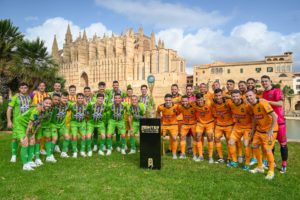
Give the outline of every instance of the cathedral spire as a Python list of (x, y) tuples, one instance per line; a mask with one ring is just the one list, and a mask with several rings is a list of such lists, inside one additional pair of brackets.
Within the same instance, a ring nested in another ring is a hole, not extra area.
[(68, 23), (67, 31), (65, 35), (65, 43), (68, 44), (72, 43), (72, 36), (70, 26)]
[(56, 35), (54, 35), (54, 38), (52, 46), (52, 57), (54, 60), (54, 61), (58, 63), (59, 61), (58, 45), (57, 42)]
[(82, 39), (85, 41), (87, 41), (87, 38), (86, 31), (84, 30)]
[(156, 48), (156, 43), (155, 34), (153, 31), (151, 34), (151, 48), (150, 46), (151, 50)]

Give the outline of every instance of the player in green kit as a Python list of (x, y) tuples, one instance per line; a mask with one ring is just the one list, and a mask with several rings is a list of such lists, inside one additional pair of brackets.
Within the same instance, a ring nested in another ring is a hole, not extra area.
[(143, 103), (139, 103), (138, 101), (138, 97), (135, 95), (133, 95), (131, 99), (131, 105), (128, 110), (129, 116), (128, 115), (129, 125), (130, 141), (130, 145), (131, 149), (129, 153), (130, 154), (135, 154), (136, 152), (136, 136), (139, 132), (140, 125), (139, 120), (141, 118), (145, 116), (145, 106)]
[[(17, 136), (15, 130), (13, 126), (18, 123), (16, 120), (18, 116), (25, 112), (29, 109), (31, 103), (31, 99), (29, 95), (28, 94), (28, 85), (25, 83), (21, 83), (19, 86), (19, 93), (15, 95), (10, 99), (7, 110), (7, 128), (10, 129), (12, 128), (12, 139), (11, 148), (12, 156), (10, 162), (16, 162), (16, 156), (18, 147), (18, 143)], [(12, 118), (13, 116), (13, 121), (11, 120)]]
[[(45, 97), (41, 106), (40, 105), (36, 107), (31, 108), (24, 113), (20, 115), (16, 118), (16, 122), (18, 122), (14, 124), (15, 133), (17, 138), (21, 143), (21, 158), (23, 165), (23, 170), (33, 170), (33, 166), (34, 168), (43, 164), (37, 156), (35, 162), (32, 161), (35, 149), (35, 144), (36, 132), (39, 128), (42, 122), (46, 119), (48, 119), (51, 107), (52, 102), (50, 97)], [(39, 154), (39, 147), (37, 150)]]
[[(58, 104), (53, 105), (52, 117), (51, 122), (51, 127), (52, 137), (55, 141), (55, 138), (59, 138), (59, 136), (63, 135), (64, 139), (63, 144), (61, 155), (62, 158), (66, 158), (69, 157), (67, 153), (70, 140), (69, 129), (67, 128), (66, 121), (66, 114), (70, 107), (72, 103), (68, 101), (69, 96), (68, 92), (63, 92), (60, 98), (60, 100)], [(53, 98), (53, 102), (54, 104), (54, 100)]]
[(94, 132), (96, 128), (97, 134), (101, 135), (101, 139), (100, 146), (98, 153), (100, 155), (104, 155), (103, 149), (105, 145), (105, 136), (106, 130), (105, 121), (105, 110), (104, 95), (99, 93), (97, 96), (96, 102), (90, 102), (87, 106), (88, 119), (87, 124), (87, 142), (88, 156), (92, 156), (91, 145), (91, 137)]
[(125, 135), (126, 131), (125, 124), (124, 115), (126, 111), (127, 113), (127, 104), (123, 102), (122, 103), (122, 99), (121, 94), (117, 93), (114, 96), (114, 103), (108, 105), (107, 108), (108, 125), (107, 134), (107, 152), (106, 154), (107, 156), (111, 155), (112, 140), (111, 138), (116, 129), (121, 136), (121, 152), (124, 156), (126, 154), (125, 150), (126, 140)]
[(77, 158), (77, 140), (79, 133), (81, 137), (81, 143), (80, 154), (82, 157), (86, 157), (85, 149), (86, 147), (86, 110), (87, 106), (84, 103), (84, 94), (79, 92), (76, 96), (76, 103), (70, 105), (70, 110), (72, 111), (71, 116), (71, 121), (70, 125), (71, 129), (72, 143), (73, 158)]

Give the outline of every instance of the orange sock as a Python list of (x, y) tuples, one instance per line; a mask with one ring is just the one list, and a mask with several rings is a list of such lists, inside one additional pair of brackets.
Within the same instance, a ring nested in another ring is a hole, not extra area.
[(243, 150), (242, 152), (243, 148), (242, 141), (240, 140), (238, 140), (236, 144), (238, 152), (238, 156), (243, 156)]
[(221, 142), (217, 142), (215, 145), (219, 156), (219, 158), (223, 158), (222, 146)]
[(173, 141), (172, 137), (170, 135), (169, 137), (169, 150), (172, 151)]
[(209, 158), (212, 158), (213, 154), (213, 141), (209, 142), (208, 143), (208, 148)]
[(263, 156), (262, 158), (263, 160), (267, 160), (267, 155), (266, 150), (262, 148)]
[(237, 162), (236, 147), (236, 145), (235, 144), (231, 145), (228, 144), (228, 148), (230, 156), (232, 160), (232, 161)]
[(257, 160), (258, 164), (258, 168), (262, 169), (263, 168), (262, 164), (262, 160), (261, 153), (259, 148), (255, 148), (254, 147), (253, 152)]
[(252, 148), (251, 147), (252, 158), (256, 159), (256, 157)]
[(231, 160), (231, 155), (229, 151), (229, 145), (227, 140), (226, 142), (226, 146), (228, 154), (228, 155), (227, 159), (230, 160)]
[(177, 141), (173, 141), (172, 146), (172, 153), (175, 154), (177, 153), (177, 144), (178, 146)]
[(186, 141), (185, 140), (181, 140), (180, 143), (181, 153), (184, 154), (186, 153), (185, 148), (186, 150)]
[(249, 146), (244, 148), (245, 154), (245, 164), (248, 165), (250, 164), (250, 147)]
[(200, 141), (198, 142), (197, 143), (198, 155), (201, 157), (203, 157), (203, 146), (201, 141)]
[(274, 156), (272, 152), (273, 151), (270, 151), (266, 153), (269, 167), (269, 171), (275, 172), (274, 171)]
[(197, 142), (195, 141), (193, 141), (193, 155), (197, 155)]

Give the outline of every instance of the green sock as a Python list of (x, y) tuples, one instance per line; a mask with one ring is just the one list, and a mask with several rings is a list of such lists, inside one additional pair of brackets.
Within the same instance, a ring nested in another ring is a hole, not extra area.
[(49, 141), (45, 143), (46, 153), (47, 153), (47, 157), (51, 156), (52, 152), (51, 154), (52, 148), (52, 142), (49, 142)]
[(72, 150), (73, 152), (77, 152), (77, 140), (72, 140), (71, 145), (72, 143)]
[(56, 143), (53, 143), (52, 141), (52, 149), (51, 153), (53, 154), (54, 152), (54, 148), (55, 150)]
[(37, 143), (35, 145), (35, 151), (34, 149), (35, 153), (35, 157), (36, 159), (40, 159), (39, 154), (40, 156), (40, 145), (41, 144)]
[(126, 143), (126, 138), (121, 138), (121, 149), (125, 149)]
[(135, 137), (131, 137), (130, 140), (130, 146), (132, 150), (136, 150), (136, 141)]
[(63, 147), (62, 152), (67, 152), (68, 151), (69, 141), (70, 140), (64, 139), (63, 143)]
[(120, 145), (120, 138), (121, 138), (120, 134), (116, 133), (116, 146), (119, 147)]
[(81, 151), (85, 152), (86, 140), (81, 140), (81, 146), (80, 151)]
[(100, 142), (100, 150), (104, 150), (103, 149), (105, 145), (105, 139), (101, 139)]
[(91, 151), (91, 143), (92, 143), (91, 139), (87, 139), (86, 142), (87, 147), (87, 151)]
[(28, 162), (31, 162), (33, 158), (35, 147), (34, 143), (33, 145), (29, 145), (28, 150)]
[(111, 138), (107, 138), (106, 141), (107, 142), (107, 146), (108, 150), (110, 150), (112, 146), (112, 139)]
[(12, 141), (11, 145), (12, 155), (16, 155), (17, 153), (18, 145), (18, 141)]
[(21, 159), (23, 164), (26, 164), (28, 161), (28, 147), (21, 147)]

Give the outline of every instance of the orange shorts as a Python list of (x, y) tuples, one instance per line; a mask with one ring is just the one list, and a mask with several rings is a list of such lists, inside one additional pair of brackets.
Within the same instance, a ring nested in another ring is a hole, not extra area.
[(214, 128), (215, 126), (214, 122), (211, 122), (206, 124), (198, 123), (197, 122), (196, 131), (197, 133), (204, 134), (204, 132), (208, 133), (212, 133), (214, 132)]
[(273, 132), (273, 137), (269, 137), (267, 133), (263, 133), (256, 131), (254, 134), (252, 144), (252, 146), (255, 146), (262, 145), (265, 150), (272, 150), (274, 146), (276, 140), (277, 134), (277, 132)]
[(190, 130), (193, 135), (196, 133), (196, 126), (195, 124), (191, 125), (187, 125), (183, 124), (181, 125), (180, 134), (182, 136), (186, 136), (189, 132)]
[(234, 139), (232, 140), (237, 141), (241, 140), (242, 136), (243, 138), (243, 140), (249, 140), (249, 133), (251, 132), (251, 128), (244, 128), (234, 127), (230, 136), (230, 139)]
[(162, 136), (166, 136), (167, 134), (168, 132), (169, 134), (169, 135), (173, 136), (177, 136), (178, 134), (178, 125), (163, 125), (161, 126)]
[(227, 126), (220, 126), (216, 125), (215, 127), (215, 131), (214, 135), (215, 133), (214, 137), (217, 139), (219, 139), (224, 135), (227, 141), (229, 139), (233, 128), (233, 125)]

